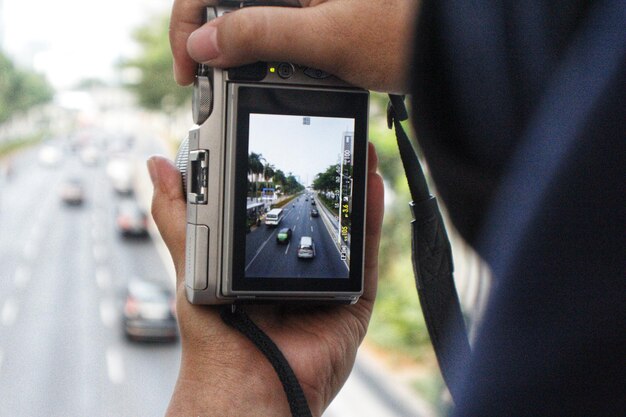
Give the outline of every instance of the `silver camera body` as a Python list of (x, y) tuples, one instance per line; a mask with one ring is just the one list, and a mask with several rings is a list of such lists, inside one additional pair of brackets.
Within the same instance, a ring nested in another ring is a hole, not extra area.
[[(177, 164), (182, 174), (187, 203), (186, 254), (185, 284), (187, 299), (194, 304), (219, 304), (239, 302), (296, 301), (355, 303), (363, 291), (363, 269), (367, 159), (367, 118), (369, 94), (319, 70), (283, 63), (260, 63), (224, 70), (199, 65), (193, 93), (193, 117), (195, 124), (178, 152)], [(228, 13), (238, 7), (207, 7), (207, 21)]]

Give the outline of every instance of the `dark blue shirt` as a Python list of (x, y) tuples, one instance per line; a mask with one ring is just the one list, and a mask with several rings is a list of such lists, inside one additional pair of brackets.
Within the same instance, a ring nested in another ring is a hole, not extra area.
[(461, 363), (463, 379), (456, 382), (462, 391), (455, 413), (460, 416), (622, 416), (626, 407), (625, 363), (626, 357), (626, 14), (626, 1), (471, 1), (425, 0), (419, 16), (412, 73), (413, 123), (436, 184), (455, 226), (491, 265), (495, 282), (471, 360)]

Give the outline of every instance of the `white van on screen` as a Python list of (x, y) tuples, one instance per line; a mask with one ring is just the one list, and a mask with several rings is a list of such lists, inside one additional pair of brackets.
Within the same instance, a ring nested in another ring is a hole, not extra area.
[(278, 209), (273, 209), (269, 211), (266, 215), (265, 220), (265, 224), (268, 226), (278, 226), (280, 223), (283, 217), (284, 213), (283, 209), (277, 208)]

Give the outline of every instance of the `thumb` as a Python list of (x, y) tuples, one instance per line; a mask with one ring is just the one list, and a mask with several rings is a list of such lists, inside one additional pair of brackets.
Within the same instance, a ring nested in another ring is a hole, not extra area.
[(184, 199), (180, 172), (168, 159), (158, 156), (153, 156), (146, 162), (154, 188), (151, 212), (160, 233), (171, 254), (176, 270), (179, 281), (184, 270), (185, 258), (186, 214), (186, 203)]
[[(258, 61), (288, 61), (325, 70), (336, 74), (335, 69), (340, 67), (342, 45), (340, 36), (334, 39), (325, 39), (337, 33), (336, 19), (330, 19), (333, 12), (331, 3), (326, 3), (313, 7), (296, 8), (276, 7), (254, 7), (246, 8), (225, 15), (204, 25), (191, 34), (187, 42), (187, 51), (193, 60), (215, 67), (232, 67)], [(329, 41), (334, 44), (335, 48), (328, 48)]]

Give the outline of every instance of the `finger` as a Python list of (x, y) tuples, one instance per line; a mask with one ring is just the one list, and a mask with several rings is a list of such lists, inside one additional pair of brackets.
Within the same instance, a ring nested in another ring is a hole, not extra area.
[(374, 147), (370, 143), (368, 174), (367, 207), (367, 218), (365, 244), (364, 277), (364, 293), (362, 297), (364, 300), (373, 302), (375, 298), (377, 288), (378, 270), (378, 254), (379, 244), (382, 232), (382, 223), (384, 211), (384, 184), (381, 176), (376, 173), (377, 157)]
[(336, 19), (332, 16), (334, 7), (331, 2), (312, 7), (299, 8), (257, 7), (246, 8), (223, 16), (206, 24), (190, 35), (187, 45), (188, 54), (196, 61), (217, 67), (231, 67), (257, 61), (289, 61), (326, 70), (332, 72), (343, 48), (327, 48), (330, 40), (335, 46), (343, 40), (339, 33), (341, 29), (336, 27)]
[(147, 161), (148, 168), (154, 187), (152, 206), (152, 215), (162, 237), (171, 254), (177, 273), (178, 280), (182, 279), (182, 271), (184, 271), (185, 253), (186, 215), (186, 204), (183, 195), (181, 177), (180, 173), (171, 161), (159, 156), (153, 156)]
[(187, 40), (190, 34), (200, 27), (203, 22), (204, 11), (207, 6), (218, 2), (214, 0), (175, 0), (172, 9), (169, 31), (169, 39), (174, 61), (174, 74), (176, 82), (181, 85), (187, 85), (193, 82), (197, 63), (193, 61), (187, 52)]

